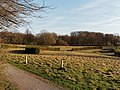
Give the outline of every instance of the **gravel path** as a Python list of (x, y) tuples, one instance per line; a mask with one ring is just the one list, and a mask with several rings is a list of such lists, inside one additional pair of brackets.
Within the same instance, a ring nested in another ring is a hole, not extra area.
[(17, 85), (20, 90), (65, 90), (61, 87), (57, 86), (53, 84), (50, 84), (49, 81), (43, 79), (37, 76), (25, 71), (23, 71), (9, 64), (8, 63), (6, 69), (6, 73), (9, 77), (8, 80), (9, 80)]

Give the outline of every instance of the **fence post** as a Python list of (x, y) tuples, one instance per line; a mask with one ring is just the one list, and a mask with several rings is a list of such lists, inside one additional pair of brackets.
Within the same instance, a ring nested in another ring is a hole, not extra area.
[(28, 64), (28, 58), (26, 54), (26, 64)]
[(64, 67), (64, 63), (63, 60), (61, 61), (62, 69)]

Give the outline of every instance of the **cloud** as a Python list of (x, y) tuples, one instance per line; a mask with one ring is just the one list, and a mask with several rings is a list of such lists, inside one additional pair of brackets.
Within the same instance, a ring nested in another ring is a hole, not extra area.
[(64, 20), (65, 17), (61, 16), (57, 16), (59, 17), (53, 17), (53, 18), (49, 20), (48, 25), (49, 26), (53, 26), (59, 22), (62, 22), (60, 21)]
[[(113, 18), (112, 18), (100, 21), (91, 22), (87, 22), (83, 23), (83, 25), (92, 26), (100, 26), (105, 25), (103, 26), (110, 24), (111, 24), (111, 25), (115, 23), (120, 22), (120, 17), (115, 17)], [(119, 25), (120, 25), (120, 24), (119, 23)]]
[(55, 17), (51, 17), (43, 19), (42, 22), (37, 22), (39, 23), (39, 27), (37, 28), (45, 28), (43, 29), (50, 27), (48, 28), (56, 26), (57, 24), (63, 21), (65, 17), (63, 16), (53, 16)]
[(101, 22), (97, 25), (103, 25), (101, 26), (105, 25), (103, 26), (108, 25), (112, 25), (110, 26), (114, 25), (118, 25), (119, 24), (120, 26), (120, 17), (114, 17), (116, 18), (112, 18)]
[[(120, 4), (119, 6), (120, 0), (89, 0), (91, 1), (87, 2), (86, 3), (81, 5), (80, 7), (72, 9), (69, 11), (70, 13), (75, 15), (77, 12), (77, 15), (79, 15), (77, 18), (80, 20), (82, 20), (78, 23), (80, 23), (79, 29), (77, 30), (82, 30), (93, 29), (93, 31), (95, 27), (97, 31), (98, 28), (98, 31), (101, 26), (101, 28), (103, 27), (111, 30), (114, 28), (109, 28), (113, 26), (114, 27), (120, 28)], [(81, 19), (78, 18), (83, 18)]]
[(66, 35), (70, 33), (73, 29), (70, 28), (72, 27), (66, 27), (68, 26), (64, 27), (48, 27), (44, 29), (46, 29), (50, 32), (54, 32), (60, 35)]
[(94, 31), (106, 33), (118, 33), (119, 32), (120, 24), (120, 17), (112, 17), (114, 18), (110, 18), (106, 20), (102, 20), (97, 22), (98, 21), (94, 22), (89, 22), (83, 23), (83, 26), (81, 26), (77, 29), (75, 30), (78, 31)]
[(90, 9), (95, 8), (103, 4), (104, 3), (110, 2), (110, 0), (91, 0), (91, 2), (89, 2), (80, 6), (80, 7), (72, 9), (73, 10), (71, 10), (67, 12), (71, 12), (75, 13), (79, 12)]

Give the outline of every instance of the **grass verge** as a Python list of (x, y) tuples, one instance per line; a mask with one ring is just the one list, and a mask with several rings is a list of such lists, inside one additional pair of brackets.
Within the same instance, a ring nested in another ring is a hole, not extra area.
[(4, 55), (2, 54), (0, 54), (0, 90), (17, 90), (16, 86), (5, 78), (8, 76), (6, 76), (4, 71), (5, 71), (6, 64), (5, 66), (5, 64), (6, 62), (4, 57), (3, 59)]

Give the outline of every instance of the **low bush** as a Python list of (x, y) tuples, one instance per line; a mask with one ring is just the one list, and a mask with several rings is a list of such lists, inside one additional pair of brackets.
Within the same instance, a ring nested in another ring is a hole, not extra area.
[(110, 50), (114, 48), (110, 46), (104, 46), (103, 48), (102, 46), (102, 50)]
[(39, 54), (40, 52), (40, 48), (34, 47), (26, 47), (25, 49), (25, 53), (28, 54)]
[(102, 49), (102, 47), (100, 46), (92, 46), (88, 47), (78, 48), (72, 48), (71, 51), (75, 51), (84, 50), (97, 49)]
[(10, 48), (14, 48), (14, 45), (10, 44), (3, 44), (2, 43), (1, 48), (6, 48), (4, 49)]
[(112, 50), (102, 50), (98, 52), (102, 53), (111, 53), (115, 51)]
[(105, 53), (113, 53), (114, 52), (114, 48), (107, 48), (103, 49), (100, 51), (98, 52)]
[(21, 45), (9, 44), (2, 44), (1, 43), (0, 48), (6, 49), (11, 48), (25, 48), (25, 45)]
[(60, 48), (53, 48), (47, 47), (46, 50), (51, 51), (60, 51)]
[(116, 56), (120, 56), (120, 50), (114, 50), (115, 57)]

